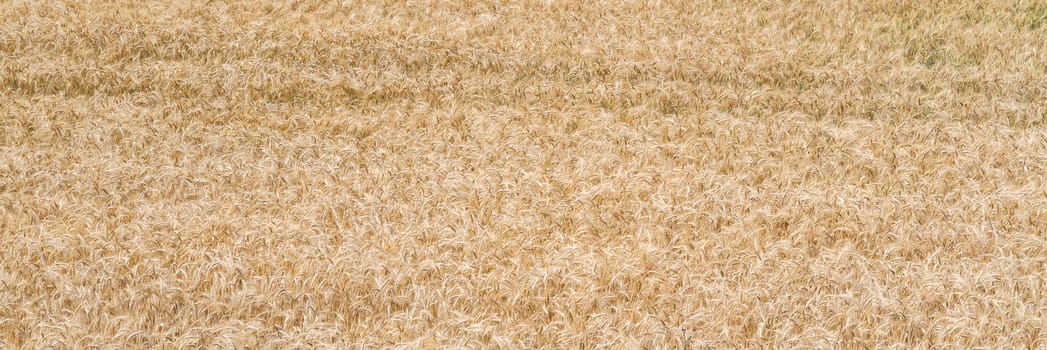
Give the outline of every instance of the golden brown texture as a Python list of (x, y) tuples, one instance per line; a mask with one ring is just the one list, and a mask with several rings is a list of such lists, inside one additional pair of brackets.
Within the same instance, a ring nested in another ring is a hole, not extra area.
[(0, 347), (135, 348), (494, 347), (517, 348), (756, 347), (1046, 347), (1047, 335), (1047, 1), (509, 1), (8, 1), (0, 2)]

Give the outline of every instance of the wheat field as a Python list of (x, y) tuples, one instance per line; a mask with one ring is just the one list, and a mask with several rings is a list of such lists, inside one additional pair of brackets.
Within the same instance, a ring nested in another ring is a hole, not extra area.
[(1047, 1), (947, 1), (480, 1), (0, 0), (0, 348), (271, 348), (1047, 348)]

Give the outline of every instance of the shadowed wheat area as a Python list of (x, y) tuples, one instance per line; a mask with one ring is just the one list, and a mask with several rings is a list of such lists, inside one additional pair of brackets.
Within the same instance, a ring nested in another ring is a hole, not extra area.
[(8, 1), (0, 2), (0, 348), (320, 348), (371, 347), (566, 348), (933, 347), (1044, 348), (1047, 342), (1047, 6), (1044, 1), (564, 1)]

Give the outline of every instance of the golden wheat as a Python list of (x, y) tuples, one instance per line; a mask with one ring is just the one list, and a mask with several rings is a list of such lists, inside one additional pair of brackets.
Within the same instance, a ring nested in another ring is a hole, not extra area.
[(53, 1), (7, 0), (0, 10), (0, 348), (320, 348), (371, 347), (566, 348), (855, 348), (1045, 348), (1047, 340), (1047, 1), (557, 1)]

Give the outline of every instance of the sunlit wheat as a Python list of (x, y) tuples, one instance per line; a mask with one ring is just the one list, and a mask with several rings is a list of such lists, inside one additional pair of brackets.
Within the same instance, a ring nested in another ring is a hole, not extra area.
[(129, 1), (0, 1), (0, 348), (598, 348), (1044, 348), (1047, 339), (1047, 1), (494, 1)]

